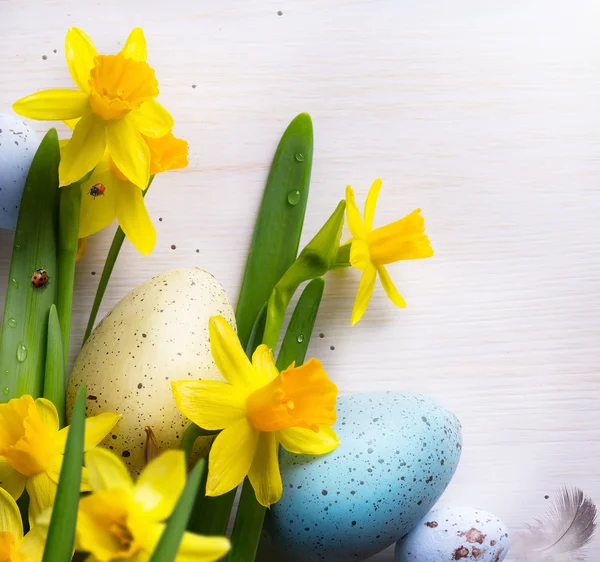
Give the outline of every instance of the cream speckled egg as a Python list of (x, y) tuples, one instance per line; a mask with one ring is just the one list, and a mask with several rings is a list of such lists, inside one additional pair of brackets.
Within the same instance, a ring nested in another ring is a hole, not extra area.
[(97, 326), (79, 354), (70, 377), (67, 390), (67, 410), (70, 416), (78, 386), (85, 383), (87, 394), (87, 416), (105, 412), (114, 412), (124, 416), (113, 431), (102, 444), (121, 456), (132, 472), (139, 472), (144, 464), (145, 427), (149, 426), (156, 436), (160, 449), (175, 448), (179, 445), (183, 430), (190, 423), (178, 412), (171, 389), (171, 382), (184, 379), (200, 379), (223, 380), (212, 358), (209, 341), (208, 325), (211, 315), (221, 315), (235, 328), (234, 312), (224, 289), (211, 274), (199, 268), (174, 269), (158, 275), (145, 282), (122, 299)]

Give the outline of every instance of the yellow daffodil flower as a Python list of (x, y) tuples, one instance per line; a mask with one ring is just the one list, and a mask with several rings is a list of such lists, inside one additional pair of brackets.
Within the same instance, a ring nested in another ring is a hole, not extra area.
[(41, 562), (43, 554), (45, 541), (43, 533), (36, 526), (27, 535), (23, 536), (23, 526), (18, 506), (10, 494), (0, 487), (0, 562)]
[(247, 475), (260, 503), (266, 507), (278, 501), (282, 494), (282, 484), (278, 460), (279, 444), (292, 453), (317, 455), (330, 452), (338, 446), (339, 441), (332, 427), (336, 419), (337, 387), (328, 377), (319, 361), (312, 359), (300, 367), (291, 366), (279, 374), (271, 351), (263, 344), (256, 349), (250, 363), (235, 332), (223, 317), (217, 316), (210, 319), (209, 328), (212, 356), (222, 375), (229, 382), (213, 381), (182, 381), (171, 383), (179, 411), (194, 423), (208, 430), (222, 430), (213, 443), (209, 458), (209, 470), (206, 488), (207, 496), (219, 496), (238, 486)]
[(65, 43), (67, 64), (78, 90), (66, 89), (43, 90), (20, 99), (12, 106), (16, 113), (29, 118), (43, 120), (67, 120), (80, 118), (61, 158), (59, 170), (60, 185), (64, 186), (80, 180), (99, 163), (107, 148), (121, 173), (140, 188), (146, 188), (150, 174), (150, 150), (143, 136), (154, 138), (166, 135), (173, 128), (173, 119), (164, 107), (155, 100), (159, 93), (158, 84), (154, 71), (146, 62), (147, 54), (146, 41), (142, 30), (138, 27), (131, 32), (122, 50), (116, 55), (99, 55), (91, 40), (82, 30), (73, 27), (68, 30)]
[[(61, 468), (69, 427), (59, 430), (59, 422), (56, 409), (52, 402), (42, 398), (35, 400), (28, 394), (0, 405), (0, 487), (5, 489), (14, 499), (18, 499), (26, 488), (30, 498), (29, 520), (33, 520), (45, 509), (53, 504)], [(85, 430), (85, 451), (90, 450), (103, 440), (121, 418), (117, 414), (104, 413), (86, 419)], [(82, 486), (85, 490), (85, 473)]]
[[(127, 561), (147, 562), (155, 548), (164, 528), (163, 522), (171, 515), (184, 488), (186, 477), (186, 463), (183, 451), (166, 451), (148, 464), (134, 484), (126, 467), (118, 457), (104, 449), (97, 448), (85, 454), (85, 462), (89, 476), (89, 482), (93, 493), (80, 500), (76, 536), (77, 549), (92, 554), (86, 561), (91, 562)], [(226, 537), (205, 537), (186, 532), (183, 537), (175, 562), (212, 562), (222, 557), (231, 547)]]
[[(107, 151), (89, 179), (81, 184), (82, 197), (79, 238), (85, 238), (105, 228), (116, 218), (125, 234), (135, 247), (144, 255), (151, 253), (156, 241), (156, 232), (146, 208), (142, 191), (122, 174), (116, 166), (111, 154)], [(187, 157), (188, 149), (186, 140), (175, 138), (171, 132), (164, 136), (156, 139), (146, 138), (151, 156), (150, 173), (155, 174), (187, 166)], [(102, 186), (102, 193), (98, 194), (94, 186)]]
[(352, 313), (351, 324), (353, 325), (361, 319), (367, 308), (373, 291), (377, 274), (386, 293), (392, 302), (401, 308), (407, 305), (397, 290), (384, 265), (402, 260), (419, 259), (433, 256), (434, 252), (425, 231), (424, 219), (419, 208), (400, 220), (385, 226), (373, 229), (374, 216), (377, 201), (382, 184), (382, 180), (378, 179), (373, 182), (366, 201), (363, 220), (356, 204), (352, 187), (346, 186), (346, 208), (348, 224), (351, 233), (350, 264), (363, 272)]

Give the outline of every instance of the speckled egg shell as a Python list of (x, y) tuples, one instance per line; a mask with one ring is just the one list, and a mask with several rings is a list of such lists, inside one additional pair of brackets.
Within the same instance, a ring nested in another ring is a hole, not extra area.
[(461, 507), (448, 505), (433, 510), (424, 517), (412, 531), (396, 544), (395, 562), (453, 562), (458, 560), (482, 562), (503, 562), (509, 550), (509, 537), (507, 529), (503, 522), (490, 513), (470, 507)]
[(0, 229), (15, 229), (17, 221), (19, 207), (27, 175), (33, 158), (40, 143), (40, 136), (19, 118), (13, 115), (0, 113)]
[(149, 426), (153, 431), (161, 449), (177, 447), (183, 430), (189, 422), (178, 412), (172, 393), (171, 382), (186, 379), (223, 380), (212, 358), (209, 341), (208, 327), (210, 316), (221, 315), (235, 328), (234, 311), (223, 288), (211, 274), (199, 268), (189, 268), (169, 271), (156, 276), (139, 286), (120, 301), (95, 329), (78, 356), (69, 380), (67, 391), (67, 410), (70, 414), (78, 386), (85, 383), (87, 391), (87, 415), (94, 415), (103, 412), (114, 412), (124, 416), (102, 445), (121, 456), (133, 473), (139, 473), (144, 463), (145, 427)]
[(335, 428), (342, 444), (335, 450), (324, 456), (297, 456), (282, 450), (280, 458), (284, 497), (270, 510), (266, 520), (264, 553), (272, 549), (283, 559), (296, 562), (337, 562), (365, 559), (392, 544), (409, 531), (433, 506), (450, 482), (459, 461), (462, 444), (460, 423), (454, 415), (438, 403), (422, 395), (390, 391), (343, 396), (338, 399), (338, 417)]

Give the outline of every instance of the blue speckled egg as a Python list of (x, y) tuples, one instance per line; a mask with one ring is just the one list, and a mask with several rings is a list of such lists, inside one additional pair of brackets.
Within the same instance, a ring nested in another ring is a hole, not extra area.
[(422, 519), (413, 530), (396, 544), (395, 562), (453, 562), (458, 560), (484, 562), (502, 562), (508, 553), (509, 545), (509, 537), (507, 529), (502, 521), (490, 513), (470, 507), (463, 507), (448, 505), (433, 510)]
[(0, 113), (0, 229), (16, 229), (18, 211), (25, 182), (32, 160), (41, 140), (38, 134), (16, 116), (8, 114)]
[(284, 491), (282, 498), (268, 513), (265, 525), (265, 544), (261, 553), (272, 551), (267, 559), (284, 559), (290, 562), (345, 562), (351, 560), (363, 560), (392, 544), (411, 530), (433, 506), (450, 482), (459, 461), (462, 443), (460, 422), (450, 411), (428, 397), (409, 393), (389, 391), (342, 396), (338, 401), (338, 416), (335, 428), (342, 443), (335, 451), (323, 456), (295, 455), (282, 450), (280, 460)]

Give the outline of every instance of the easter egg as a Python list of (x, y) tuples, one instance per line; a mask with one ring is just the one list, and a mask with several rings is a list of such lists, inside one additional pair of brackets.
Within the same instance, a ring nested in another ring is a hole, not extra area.
[(396, 544), (395, 562), (452, 562), (458, 560), (484, 562), (501, 562), (506, 557), (509, 547), (509, 537), (507, 529), (502, 521), (488, 512), (469, 507), (462, 507), (447, 505), (433, 510), (420, 521), (415, 528)]
[(209, 318), (219, 314), (235, 329), (235, 315), (225, 290), (211, 274), (199, 268), (183, 268), (164, 272), (150, 279), (124, 297), (106, 316), (95, 329), (80, 351), (72, 371), (67, 388), (67, 411), (71, 413), (78, 387), (85, 383), (87, 395), (87, 416), (109, 411), (120, 414), (122, 418), (111, 434), (102, 444), (120, 456), (133, 473), (139, 473), (147, 458), (148, 428), (152, 430), (156, 442), (148, 443), (162, 450), (179, 447), (184, 429), (189, 423), (178, 411), (171, 388), (171, 382), (186, 379), (223, 380), (212, 358), (209, 340)]
[(11, 114), (0, 113), (0, 229), (15, 229), (17, 221), (19, 207), (27, 175), (33, 158), (41, 140), (38, 134), (19, 118)]
[(295, 455), (282, 450), (280, 460), (283, 488), (283, 498), (272, 507), (266, 518), (264, 552), (275, 551), (273, 555), (291, 562), (333, 562), (365, 559), (392, 544), (412, 529), (433, 506), (449, 484), (460, 458), (462, 443), (460, 422), (450, 411), (426, 396), (402, 392), (389, 391), (350, 395), (339, 397), (337, 421), (334, 427), (340, 439), (339, 447), (325, 456)]

